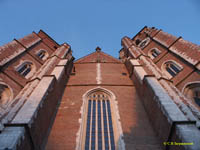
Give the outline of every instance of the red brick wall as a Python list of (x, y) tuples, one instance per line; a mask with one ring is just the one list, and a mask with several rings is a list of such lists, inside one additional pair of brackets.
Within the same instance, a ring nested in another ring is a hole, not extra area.
[(19, 93), (22, 88), (22, 86), (21, 86), (10, 78), (4, 74), (2, 73), (0, 73), (0, 76), (1, 80), (0, 81), (6, 83), (8, 86), (9, 84), (9, 86), (12, 90), (13, 91), (13, 95), (14, 97), (13, 98)]
[(178, 84), (177, 87), (181, 92), (183, 90), (184, 86), (188, 83), (198, 81), (200, 81), (200, 73), (196, 71), (191, 72), (182, 82), (178, 82), (180, 83)]
[(153, 62), (156, 62), (165, 55), (166, 55), (167, 51), (167, 49), (166, 49), (162, 46), (153, 41), (152, 41), (142, 50), (147, 56), (148, 54), (148, 53), (151, 49), (156, 48), (160, 51), (161, 51), (160, 55), (158, 55), (154, 60), (153, 58)]
[(168, 48), (170, 46), (175, 42), (178, 38), (165, 32), (161, 31), (153, 37), (153, 39), (161, 43)]
[(28, 50), (28, 54), (29, 53), (38, 61), (43, 64), (46, 60), (43, 60), (39, 58), (36, 54), (39, 52), (37, 51), (44, 50), (48, 53), (48, 54), (50, 57), (53, 52), (54, 51), (42, 42), (41, 42), (39, 43), (33, 47)]
[(50, 47), (55, 50), (56, 48), (55, 47), (59, 48), (57, 47), (61, 46), (57, 43), (47, 35), (44, 31), (40, 30), (38, 34), (38, 36), (42, 38), (42, 41)]
[(71, 76), (69, 81), (68, 83), (69, 85), (76, 84), (78, 85), (83, 84), (96, 84), (96, 64), (94, 63), (90, 64), (74, 64), (75, 68), (76, 71), (75, 76)]

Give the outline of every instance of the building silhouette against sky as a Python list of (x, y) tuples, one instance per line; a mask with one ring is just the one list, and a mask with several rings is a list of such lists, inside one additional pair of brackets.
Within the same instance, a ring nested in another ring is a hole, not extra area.
[(43, 149), (52, 150), (79, 150), (83, 149), (88, 150), (156, 150), (196, 150), (200, 149), (200, 46), (194, 44), (185, 40), (181, 37), (176, 37), (153, 27), (145, 27), (132, 38), (124, 36), (121, 41), (122, 48), (119, 52), (119, 59), (106, 54), (106, 50), (102, 50), (98, 45), (94, 52), (75, 61), (73, 55), (70, 45), (66, 43), (59, 44), (41, 30), (37, 33), (34, 32), (20, 39), (15, 39), (11, 42), (5, 45), (0, 47), (0, 65), (1, 69), (0, 76), (0, 132), (0, 149), (10, 149), (39, 150)]

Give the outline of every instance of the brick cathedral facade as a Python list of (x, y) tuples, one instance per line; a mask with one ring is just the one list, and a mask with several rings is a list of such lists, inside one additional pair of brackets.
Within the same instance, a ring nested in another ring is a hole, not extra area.
[(41, 30), (37, 33), (34, 32), (20, 39), (15, 39), (11, 42), (5, 45), (0, 47), (0, 105), (0, 149), (9, 149), (40, 150), (44, 149), (51, 150), (78, 150), (82, 149), (95, 150), (126, 150), (164, 150), (200, 150), (200, 46), (187, 41), (180, 37), (176, 37), (154, 27), (150, 28), (145, 26), (142, 30), (137, 33), (133, 38), (126, 37), (122, 38), (121, 43), (122, 47), (119, 53), (119, 59), (113, 57), (103, 52), (98, 46), (93, 53), (74, 61), (70, 45), (66, 43), (60, 45), (49, 36), (45, 32)]

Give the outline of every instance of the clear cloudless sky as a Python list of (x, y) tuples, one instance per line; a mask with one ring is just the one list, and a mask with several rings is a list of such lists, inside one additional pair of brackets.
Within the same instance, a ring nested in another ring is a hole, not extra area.
[(119, 56), (118, 52), (121, 48), (121, 37), (126, 36), (132, 37), (146, 25), (150, 27), (154, 26), (155, 27), (176, 36), (182, 36), (183, 38), (199, 45), (200, 43), (200, 0), (0, 0), (0, 45), (3, 45), (13, 40), (14, 38), (19, 39), (33, 31), (38, 32), (41, 28), (56, 41), (60, 44), (66, 42), (71, 45), (75, 58), (77, 59), (95, 51), (96, 46), (100, 46), (103, 51), (117, 58)]

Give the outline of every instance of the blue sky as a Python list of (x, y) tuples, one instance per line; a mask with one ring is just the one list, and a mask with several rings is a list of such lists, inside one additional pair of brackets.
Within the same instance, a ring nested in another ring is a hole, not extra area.
[(0, 0), (0, 45), (6, 44), (16, 38), (20, 38), (34, 31), (37, 32), (42, 29), (60, 44), (66, 42), (71, 45), (75, 58), (77, 59), (94, 51), (96, 46), (100, 46), (104, 52), (118, 58), (118, 52), (121, 47), (121, 37), (126, 36), (133, 37), (136, 33), (146, 25), (150, 27), (154, 26), (155, 27), (176, 36), (182, 36), (183, 38), (199, 45), (200, 43), (200, 29), (199, 31), (200, 23), (200, 0), (120, 0), (45, 0)]

